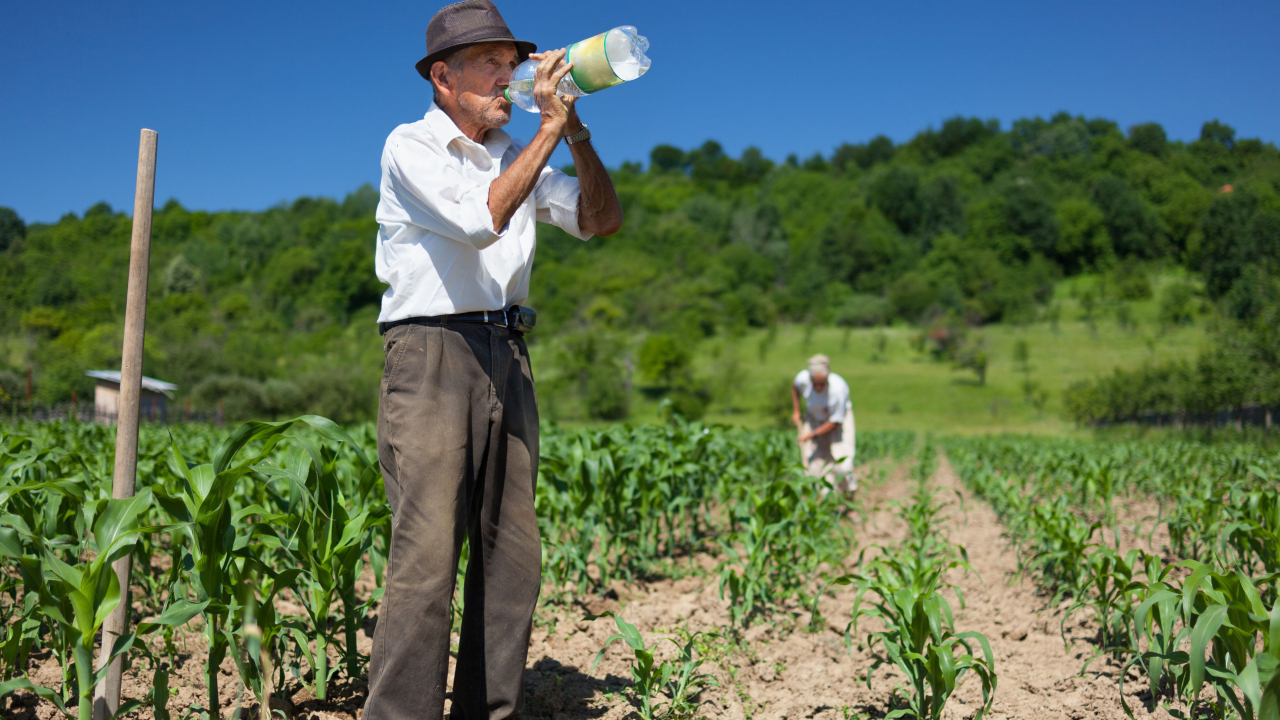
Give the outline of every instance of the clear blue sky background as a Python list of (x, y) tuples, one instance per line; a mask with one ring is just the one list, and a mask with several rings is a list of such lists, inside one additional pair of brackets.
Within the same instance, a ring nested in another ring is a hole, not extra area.
[[(578, 106), (607, 165), (646, 158), (660, 142), (690, 148), (714, 137), (733, 155), (754, 144), (772, 158), (830, 152), (842, 142), (861, 142), (883, 132), (899, 142), (956, 114), (1011, 120), (1063, 111), (1130, 124), (1158, 120), (1174, 139), (1195, 140), (1202, 122), (1216, 117), (1238, 129), (1238, 136), (1280, 140), (1280, 1), (1025, 2), (611, 2), (498, 0), (516, 36), (555, 48), (621, 24), (634, 24), (652, 41), (653, 70), (636, 82), (587, 98)], [(377, 184), (382, 143), (394, 125), (419, 119), (429, 104), (429, 87), (411, 67), (424, 53), (424, 29), (438, 2), (241, 1), (171, 2), (124, 0), (109, 2), (4, 2), (0, 12), (0, 205), (14, 207), (27, 222), (49, 222), (103, 200), (131, 213), (138, 132), (144, 125), (160, 132), (157, 205), (172, 197), (198, 209), (260, 209), (304, 195), (342, 196), (365, 182)], [(519, 111), (510, 129), (520, 138), (532, 135), (535, 120)], [(569, 161), (562, 149), (553, 162)]]

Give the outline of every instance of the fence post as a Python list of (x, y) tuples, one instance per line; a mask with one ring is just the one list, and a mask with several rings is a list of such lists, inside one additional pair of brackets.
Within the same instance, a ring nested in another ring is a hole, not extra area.
[[(136, 477), (139, 416), (152, 217), (154, 203), (154, 186), (158, 135), (154, 130), (142, 129), (140, 138), (127, 293), (112, 498), (133, 497)], [(121, 601), (104, 622), (97, 669), (101, 669), (106, 663), (115, 640), (126, 632), (131, 602), (129, 587), (132, 555), (127, 555), (113, 564), (120, 587)], [(93, 709), (94, 720), (106, 720), (115, 714), (120, 704), (123, 656), (111, 660), (106, 676), (96, 687)]]

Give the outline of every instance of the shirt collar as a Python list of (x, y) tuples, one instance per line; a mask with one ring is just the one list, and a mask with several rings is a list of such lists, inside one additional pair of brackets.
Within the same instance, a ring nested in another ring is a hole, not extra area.
[[(456, 139), (460, 139), (467, 143), (476, 144), (460, 130), (456, 124), (438, 105), (433, 102), (424, 116), (429, 128), (446, 146)], [(500, 156), (512, 142), (511, 136), (505, 131), (500, 128), (492, 128), (487, 132), (483, 146), (497, 151)]]

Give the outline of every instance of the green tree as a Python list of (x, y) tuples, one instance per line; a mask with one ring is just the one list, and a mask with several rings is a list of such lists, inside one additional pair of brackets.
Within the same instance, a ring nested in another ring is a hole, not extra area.
[(1161, 157), (1165, 154), (1167, 146), (1167, 136), (1165, 130), (1160, 124), (1152, 122), (1132, 126), (1129, 131), (1129, 145), (1139, 151), (1155, 157)]
[(162, 278), (164, 289), (166, 295), (197, 293), (201, 288), (203, 277), (201, 271), (181, 254), (177, 254), (167, 265)]
[(657, 170), (667, 172), (682, 169), (686, 164), (686, 156), (683, 150), (670, 145), (658, 145), (650, 152), (651, 167)]
[(1154, 215), (1140, 197), (1127, 183), (1115, 176), (1105, 176), (1093, 186), (1092, 200), (1102, 210), (1106, 227), (1117, 255), (1121, 257), (1153, 258), (1163, 256), (1167, 251), (1167, 244)]
[(851, 145), (846, 143), (838, 147), (833, 154), (831, 162), (836, 169), (842, 172), (852, 171), (854, 167), (862, 170), (866, 170), (878, 164), (890, 162), (895, 153), (895, 147), (893, 141), (885, 135), (879, 135), (866, 144)]
[(1101, 210), (1084, 198), (1070, 198), (1060, 203), (1055, 212), (1060, 229), (1059, 241), (1053, 255), (1066, 271), (1072, 274), (1107, 265), (1114, 254), (1110, 237), (1105, 224), (1105, 218)]
[(897, 226), (902, 233), (909, 234), (915, 231), (921, 219), (920, 188), (919, 172), (912, 168), (894, 165), (878, 173), (873, 179), (869, 188), (869, 198), (872, 204)]
[(23, 240), (26, 235), (26, 227), (24, 222), (13, 209), (0, 206), (0, 252), (4, 251), (13, 245)]
[(1200, 139), (1202, 141), (1215, 143), (1224, 147), (1229, 150), (1233, 148), (1235, 143), (1235, 129), (1215, 119), (1202, 124)]

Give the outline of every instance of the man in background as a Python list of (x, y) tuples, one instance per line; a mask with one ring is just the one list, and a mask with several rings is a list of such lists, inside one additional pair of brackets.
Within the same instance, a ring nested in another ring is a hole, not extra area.
[[(793, 414), (792, 419), (799, 432), (798, 438), (804, 463), (809, 475), (824, 478), (836, 491), (852, 496), (858, 486), (854, 477), (855, 433), (854, 420), (849, 387), (842, 377), (830, 372), (830, 362), (827, 356), (819, 354), (808, 359), (808, 367), (797, 375), (792, 384)], [(801, 400), (804, 406), (802, 415)]]

